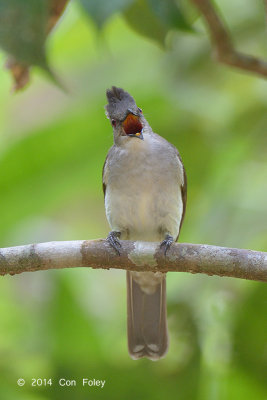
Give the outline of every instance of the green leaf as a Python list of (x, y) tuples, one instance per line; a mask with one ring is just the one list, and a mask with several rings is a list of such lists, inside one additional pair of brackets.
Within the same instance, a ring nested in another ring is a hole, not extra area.
[(155, 40), (164, 45), (165, 43), (165, 38), (168, 32), (168, 30), (152, 9), (149, 4), (147, 0), (136, 0), (135, 3), (124, 12), (124, 16), (126, 20), (132, 28), (140, 34), (149, 38)]
[(266, 364), (267, 360), (266, 347), (266, 313), (267, 295), (266, 288), (264, 283), (255, 283), (254, 290), (250, 292), (247, 298), (243, 300), (238, 311), (233, 332), (233, 363), (245, 370), (247, 374), (266, 387)]
[(124, 13), (125, 18), (132, 28), (142, 35), (157, 41), (164, 45), (166, 36), (170, 29), (176, 29), (193, 32), (193, 30), (183, 13), (178, 3), (174, 0), (136, 0), (132, 6), (127, 9)]
[(47, 0), (0, 0), (0, 47), (13, 57), (19, 62), (29, 65), (37, 65), (48, 70), (45, 52), (46, 25), (48, 16), (48, 4)]
[(164, 25), (169, 28), (173, 28), (184, 31), (192, 31), (192, 29), (185, 17), (178, 2), (175, 0), (147, 0), (152, 9), (160, 20), (161, 20)]
[[(187, 0), (179, 0), (179, 5), (187, 22), (191, 25), (200, 17), (200, 11), (194, 6), (193, 2), (191, 2)], [(191, 27), (191, 29), (195, 32), (194, 28)]]
[(122, 11), (131, 4), (134, 0), (79, 0), (86, 11), (93, 19), (100, 28), (108, 18), (115, 12)]

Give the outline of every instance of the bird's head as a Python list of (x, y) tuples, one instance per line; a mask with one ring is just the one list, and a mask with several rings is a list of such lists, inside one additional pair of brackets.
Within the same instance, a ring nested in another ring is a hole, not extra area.
[(127, 92), (120, 88), (113, 86), (112, 88), (107, 90), (106, 92), (108, 103), (105, 108), (106, 110), (106, 114), (112, 125), (114, 134), (114, 138), (115, 142), (120, 142), (131, 138), (144, 140), (142, 131), (145, 123), (145, 120), (142, 114), (142, 110), (136, 105), (135, 101), (131, 95)]

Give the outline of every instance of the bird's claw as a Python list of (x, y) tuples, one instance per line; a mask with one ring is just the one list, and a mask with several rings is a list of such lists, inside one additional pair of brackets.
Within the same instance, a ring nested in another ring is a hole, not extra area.
[(171, 235), (167, 234), (165, 237), (165, 239), (161, 242), (160, 247), (160, 248), (164, 248), (164, 254), (166, 257), (167, 252), (171, 245), (174, 241), (173, 237)]
[(118, 255), (122, 254), (120, 252), (121, 244), (118, 238), (120, 236), (120, 232), (112, 231), (108, 234), (107, 239), (106, 239), (111, 246), (117, 253)]

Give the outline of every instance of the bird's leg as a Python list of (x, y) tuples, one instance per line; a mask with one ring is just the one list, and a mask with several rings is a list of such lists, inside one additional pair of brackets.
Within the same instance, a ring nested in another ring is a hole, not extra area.
[(165, 239), (161, 242), (160, 247), (164, 249), (164, 253), (166, 257), (167, 252), (171, 245), (174, 241), (174, 239), (170, 234), (166, 234)]
[(107, 240), (109, 244), (110, 244), (112, 248), (114, 248), (118, 255), (120, 255), (120, 251), (121, 245), (120, 241), (117, 239), (120, 237), (121, 233), (122, 232), (112, 231), (108, 234), (106, 241)]

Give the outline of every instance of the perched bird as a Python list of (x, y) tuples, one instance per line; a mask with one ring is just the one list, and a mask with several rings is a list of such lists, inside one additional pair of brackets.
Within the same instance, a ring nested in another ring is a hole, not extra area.
[[(186, 204), (186, 174), (178, 150), (166, 140), (152, 131), (142, 112), (131, 95), (122, 89), (114, 86), (106, 92), (108, 103), (106, 107), (106, 114), (113, 128), (114, 144), (108, 152), (103, 169), (103, 188), (105, 196), (105, 204), (106, 214), (111, 230), (107, 239), (116, 252), (120, 254), (121, 243), (119, 239), (124, 239), (136, 241), (161, 241), (162, 251), (166, 253), (172, 242), (178, 238), (185, 212)], [(168, 349), (168, 337), (166, 303), (166, 275), (162, 273), (127, 271), (127, 305), (128, 347), (130, 355), (134, 360), (145, 356), (152, 360), (156, 360), (164, 356)]]

